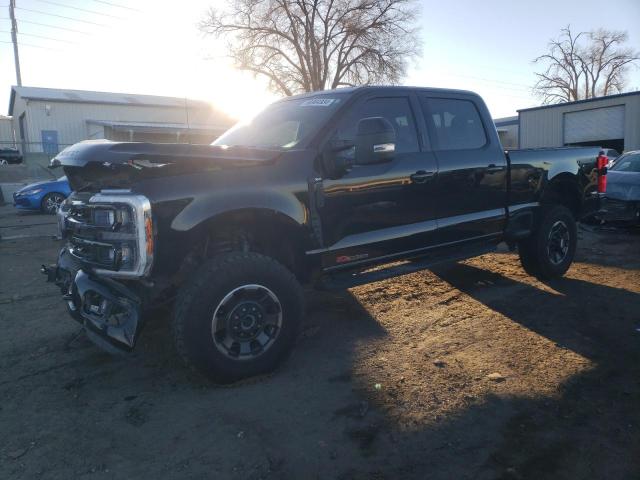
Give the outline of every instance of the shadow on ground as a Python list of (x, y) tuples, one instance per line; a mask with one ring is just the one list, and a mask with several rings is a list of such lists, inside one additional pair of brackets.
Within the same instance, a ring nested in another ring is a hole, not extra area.
[[(351, 293), (309, 295), (307, 320), (293, 356), (275, 375), (226, 388), (215, 387), (180, 366), (172, 350), (166, 314), (157, 313), (142, 335), (137, 353), (125, 358), (113, 358), (94, 348), (67, 316), (54, 288), (37, 284), (31, 295), (12, 297), (0, 305), (0, 432), (0, 478), (86, 478), (379, 479), (640, 479), (640, 333), (640, 295), (628, 289), (599, 285), (598, 278), (570, 277), (545, 284), (521, 281), (497, 267), (483, 268), (466, 263), (379, 283)], [(24, 247), (16, 242), (0, 252), (5, 266), (2, 281), (13, 296), (12, 285), (32, 285), (43, 256), (54, 256), (57, 246), (33, 241)], [(489, 256), (492, 265), (516, 265), (513, 255)], [(488, 381), (487, 374), (500, 367), (505, 377)]]

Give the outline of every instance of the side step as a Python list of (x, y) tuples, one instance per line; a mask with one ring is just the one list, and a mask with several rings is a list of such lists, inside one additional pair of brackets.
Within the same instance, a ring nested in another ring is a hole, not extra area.
[(371, 266), (366, 270), (354, 270), (342, 271), (322, 276), (315, 287), (324, 290), (342, 290), (399, 276), (427, 269), (434, 266), (459, 261), (493, 252), (497, 248), (496, 243), (473, 248), (465, 247), (452, 247), (415, 258), (399, 265), (379, 266)]

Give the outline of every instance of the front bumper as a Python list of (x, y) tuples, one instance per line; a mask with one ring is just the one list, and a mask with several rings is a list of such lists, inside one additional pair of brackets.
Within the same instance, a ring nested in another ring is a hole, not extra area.
[(129, 288), (114, 280), (96, 276), (89, 271), (85, 271), (65, 248), (59, 254), (57, 265), (42, 266), (42, 273), (47, 276), (47, 281), (52, 282), (60, 287), (69, 312), (74, 319), (83, 325), (90, 339), (100, 347), (111, 352), (129, 352), (134, 348), (142, 326), (141, 317), (141, 300), (137, 294)]
[(602, 220), (608, 223), (614, 223), (635, 225), (640, 223), (640, 201), (628, 201), (604, 197), (601, 201), (601, 208), (597, 215)]
[(32, 210), (39, 210), (41, 206), (42, 195), (18, 195), (17, 192), (14, 192), (13, 197), (13, 206), (19, 209)]

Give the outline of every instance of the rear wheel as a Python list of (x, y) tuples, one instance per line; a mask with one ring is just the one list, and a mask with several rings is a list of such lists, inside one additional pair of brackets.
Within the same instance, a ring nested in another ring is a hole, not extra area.
[(575, 220), (570, 210), (563, 206), (558, 205), (545, 208), (537, 229), (531, 236), (518, 244), (518, 250), (522, 266), (527, 273), (540, 279), (549, 279), (562, 276), (569, 268), (573, 260), (577, 244), (577, 229)]
[(230, 383), (245, 378), (270, 372), (276, 368), (289, 354), (295, 342), (303, 313), (301, 288), (292, 273), (273, 259), (256, 253), (229, 253), (217, 257), (201, 267), (192, 280), (179, 295), (176, 305), (173, 326), (176, 345), (179, 354), (185, 362), (218, 383)]
[(2, 158), (0, 158), (0, 165), (8, 165), (8, 161), (6, 159)]
[(41, 203), (41, 209), (43, 213), (51, 214), (55, 214), (65, 199), (64, 195), (56, 192), (52, 192), (44, 196)]

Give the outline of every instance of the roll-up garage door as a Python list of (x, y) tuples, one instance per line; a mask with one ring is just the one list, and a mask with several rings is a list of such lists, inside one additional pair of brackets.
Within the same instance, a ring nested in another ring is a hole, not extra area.
[(625, 108), (623, 104), (619, 106), (609, 107), (573, 112), (568, 112), (564, 114), (564, 143), (569, 144), (610, 139), (624, 139), (624, 126)]

